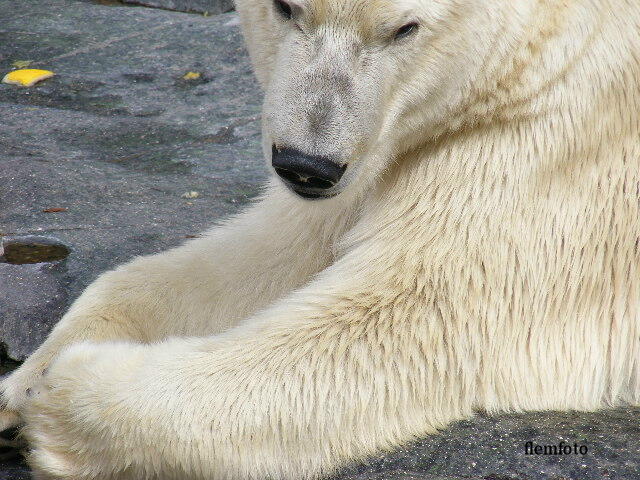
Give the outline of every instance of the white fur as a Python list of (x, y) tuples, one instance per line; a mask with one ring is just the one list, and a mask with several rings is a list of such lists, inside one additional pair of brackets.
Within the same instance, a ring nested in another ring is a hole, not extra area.
[[(23, 416), (37, 479), (311, 479), (436, 430), (481, 408), (490, 412), (549, 409), (590, 410), (623, 403), (640, 404), (640, 4), (635, 0), (296, 0), (302, 14), (289, 23), (278, 17), (269, 0), (238, 0), (238, 8), (257, 73), (266, 91), (265, 148), (277, 142), (336, 156), (349, 165), (337, 197), (313, 202), (296, 197), (275, 179), (262, 199), (246, 212), (202, 237), (166, 253), (138, 259), (106, 274), (86, 290), (41, 347), (2, 386), (7, 404), (3, 419)], [(336, 78), (345, 84), (327, 106), (332, 128), (308, 129), (304, 117)], [(383, 35), (401, 25), (408, 14), (422, 22), (417, 34), (396, 44)], [(343, 108), (348, 95), (354, 109)]]

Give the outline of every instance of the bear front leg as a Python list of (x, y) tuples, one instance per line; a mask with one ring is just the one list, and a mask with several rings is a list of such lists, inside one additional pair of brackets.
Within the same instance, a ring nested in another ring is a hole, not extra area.
[(19, 413), (50, 362), (69, 345), (82, 341), (101, 342), (125, 340), (147, 343), (161, 340), (170, 336), (201, 336), (222, 332), (291, 290), (304, 284), (310, 276), (325, 267), (332, 259), (331, 246), (347, 227), (351, 218), (349, 205), (338, 208), (330, 204), (313, 204), (295, 197), (279, 184), (270, 186), (264, 198), (242, 214), (199, 238), (167, 252), (139, 258), (103, 275), (86, 290), (54, 329), (43, 345), (27, 359), (21, 367), (0, 383), (0, 431), (19, 425)]
[(470, 409), (471, 402), (460, 389), (444, 390), (451, 372), (459, 372), (461, 367), (442, 350), (442, 322), (433, 322), (417, 293), (398, 282), (374, 259), (355, 267), (348, 256), (320, 274), (317, 280), (227, 333), (204, 339), (174, 339), (153, 345), (83, 344), (70, 348), (53, 365), (26, 412), (26, 433), (32, 448), (30, 463), (41, 479), (107, 480), (144, 479), (309, 479), (431, 431)]

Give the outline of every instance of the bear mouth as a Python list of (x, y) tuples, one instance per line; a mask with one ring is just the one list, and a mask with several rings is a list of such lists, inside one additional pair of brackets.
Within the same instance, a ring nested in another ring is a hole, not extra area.
[(321, 193), (317, 191), (312, 190), (302, 189), (293, 186), (289, 184), (287, 184), (290, 190), (300, 197), (309, 200), (320, 200), (330, 198), (336, 196), (340, 192), (332, 193)]

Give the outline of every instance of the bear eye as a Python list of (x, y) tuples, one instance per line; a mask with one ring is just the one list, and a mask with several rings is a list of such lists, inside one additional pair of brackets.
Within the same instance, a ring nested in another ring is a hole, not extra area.
[(398, 40), (409, 36), (417, 31), (419, 26), (417, 22), (412, 22), (403, 26), (395, 32), (394, 40)]
[(292, 10), (290, 5), (284, 1), (280, 0), (276, 0), (274, 1), (276, 8), (281, 15), (289, 21), (292, 17)]

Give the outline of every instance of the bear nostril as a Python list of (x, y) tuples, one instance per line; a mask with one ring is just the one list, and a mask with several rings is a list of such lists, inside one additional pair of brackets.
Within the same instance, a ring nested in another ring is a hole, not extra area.
[(309, 187), (314, 188), (327, 189), (332, 187), (336, 184), (329, 180), (326, 180), (314, 177), (309, 177), (307, 178), (306, 178), (305, 182)]
[(284, 168), (280, 168), (276, 167), (275, 170), (278, 175), (282, 178), (288, 180), (292, 182), (298, 182), (299, 180), (299, 175), (296, 173), (291, 171)]

